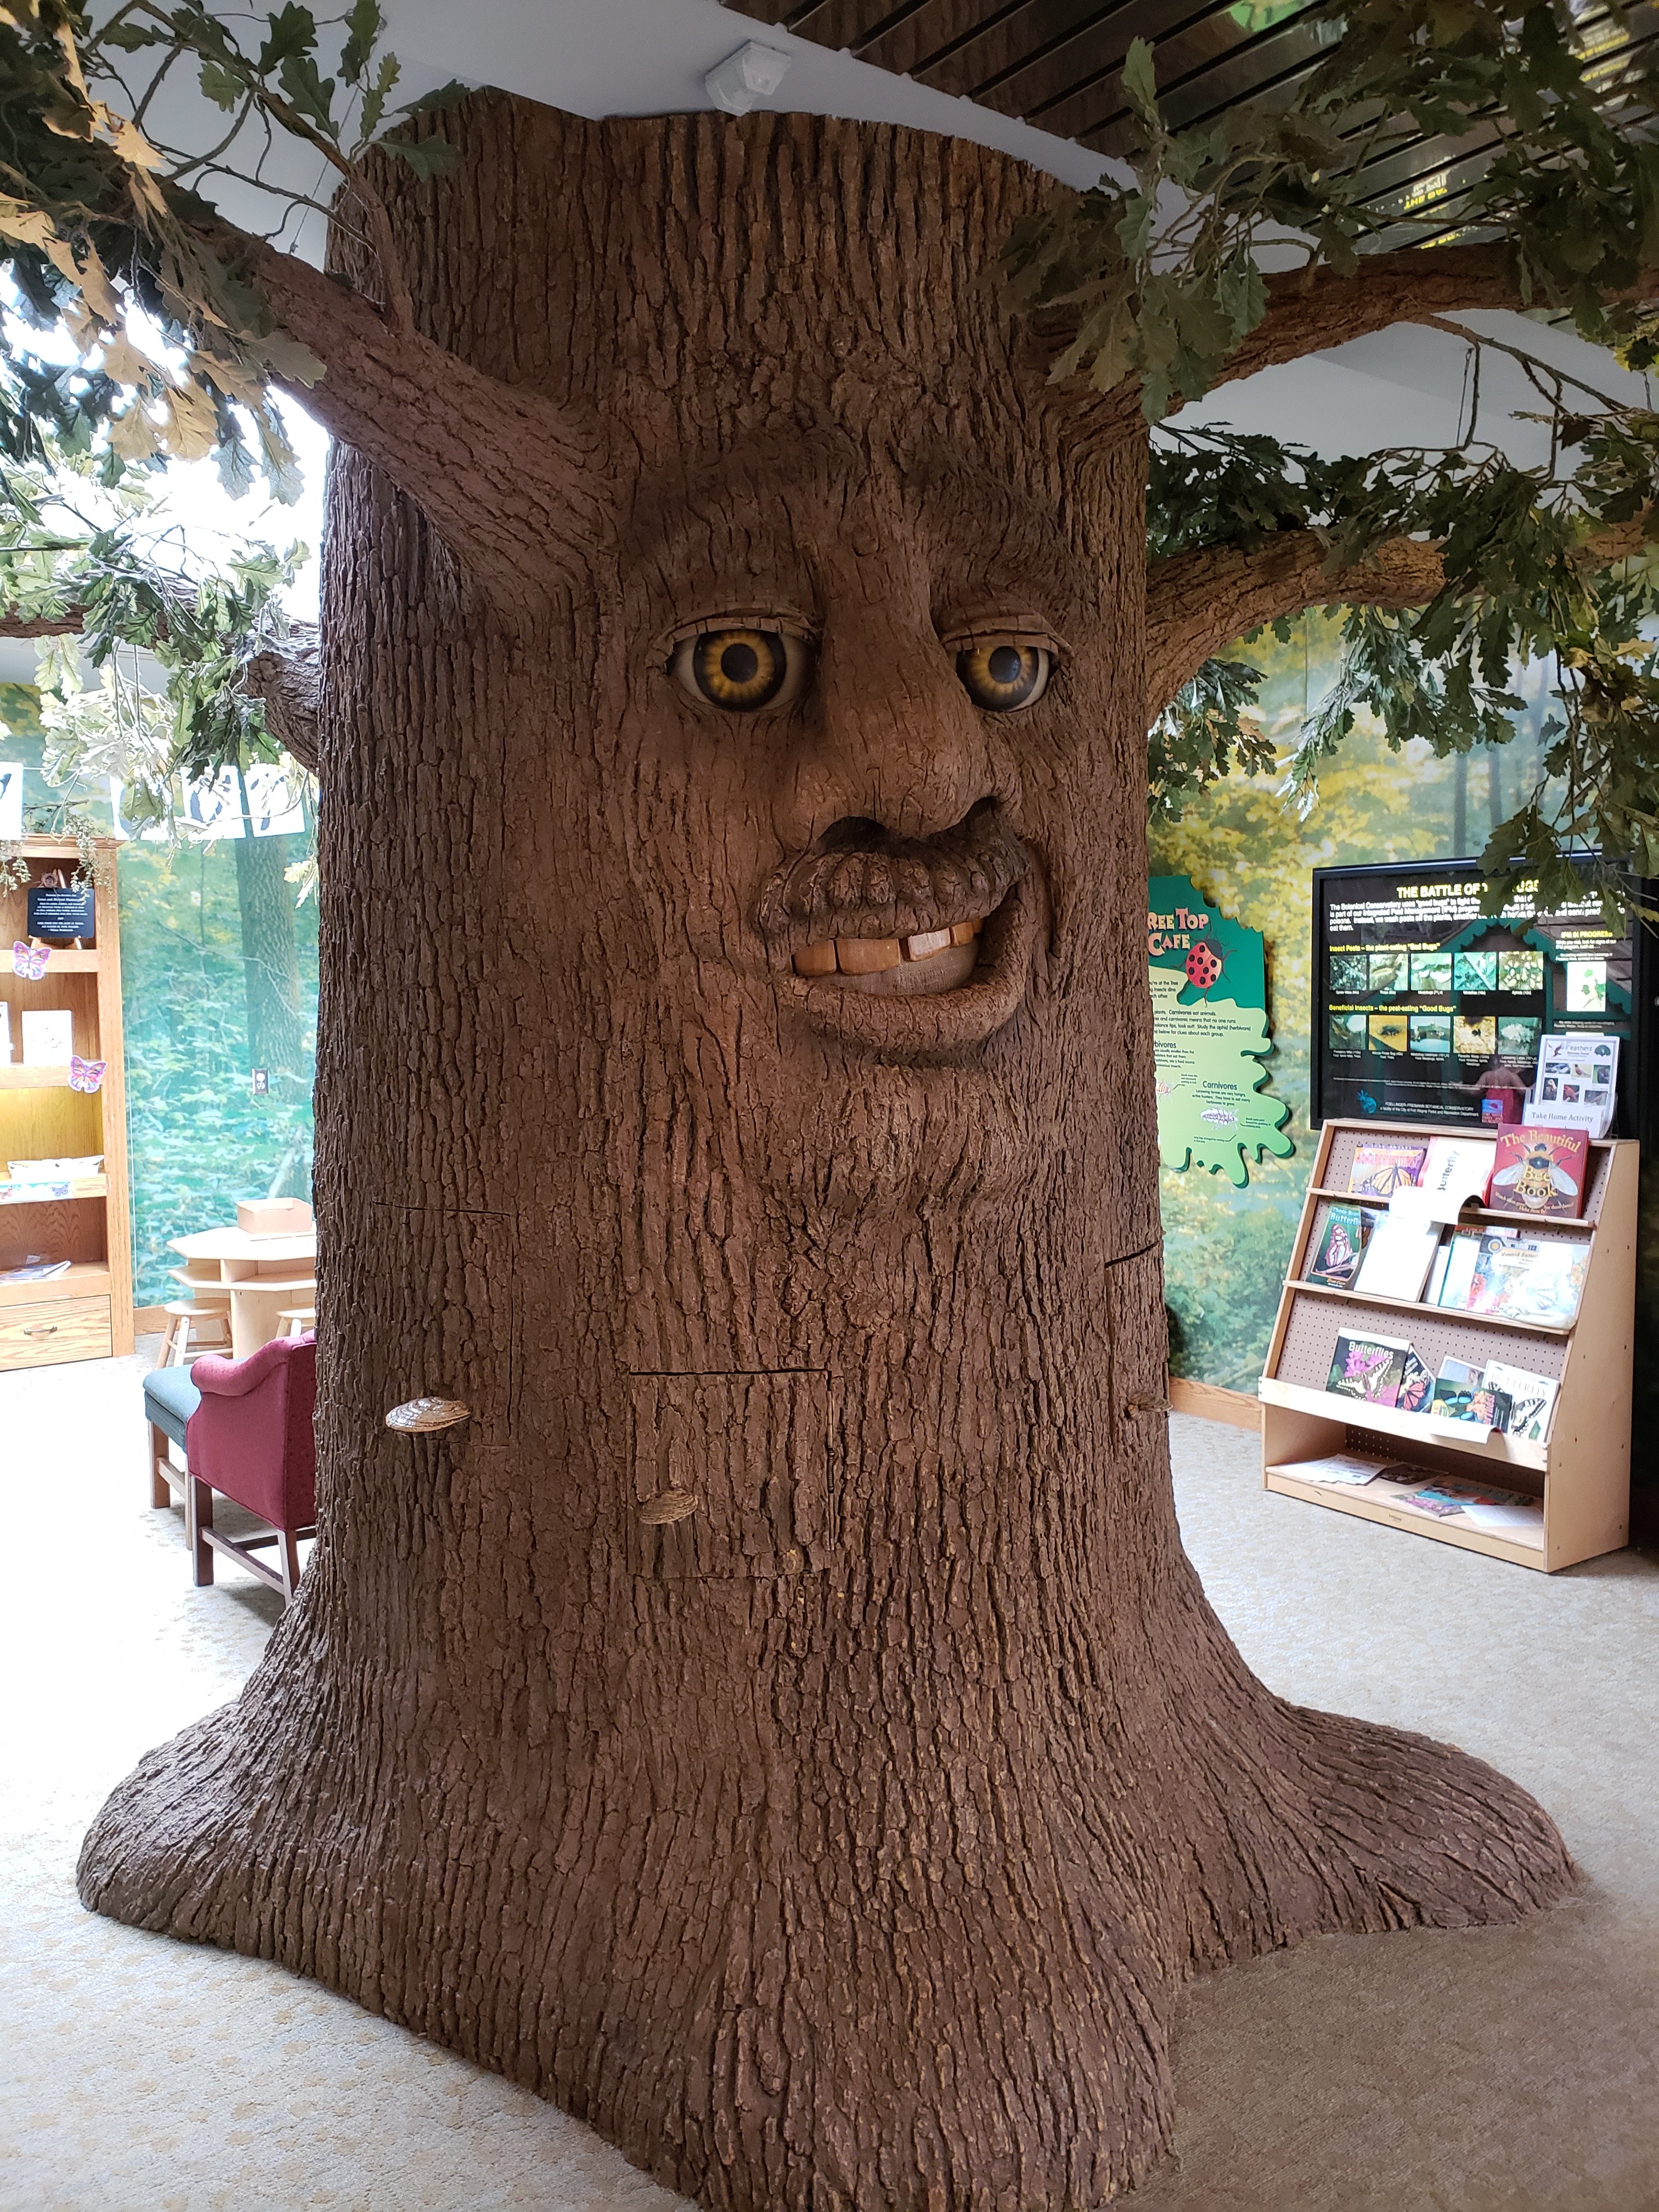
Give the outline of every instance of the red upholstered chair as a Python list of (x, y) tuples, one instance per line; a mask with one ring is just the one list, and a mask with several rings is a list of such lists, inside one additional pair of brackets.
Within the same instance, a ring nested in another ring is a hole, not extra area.
[[(298, 1539), (314, 1534), (315, 1456), (313, 1423), (315, 1392), (315, 1336), (311, 1332), (297, 1339), (276, 1339), (240, 1362), (210, 1355), (197, 1358), (189, 1373), (201, 1399), (186, 1425), (185, 1533), (198, 1586), (214, 1582), (213, 1551), (222, 1551), (290, 1600), (299, 1578)], [(216, 1491), (270, 1524), (267, 1531), (237, 1541), (214, 1528), (213, 1501)], [(279, 1565), (276, 1569), (254, 1555), (255, 1549), (275, 1545)]]

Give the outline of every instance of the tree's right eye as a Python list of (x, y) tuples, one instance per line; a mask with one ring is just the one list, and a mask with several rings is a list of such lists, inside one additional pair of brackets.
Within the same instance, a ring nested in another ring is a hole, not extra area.
[(805, 640), (784, 630), (748, 626), (714, 628), (680, 641), (670, 660), (670, 672), (690, 696), (733, 713), (748, 713), (789, 703), (801, 691), (810, 667), (811, 652)]

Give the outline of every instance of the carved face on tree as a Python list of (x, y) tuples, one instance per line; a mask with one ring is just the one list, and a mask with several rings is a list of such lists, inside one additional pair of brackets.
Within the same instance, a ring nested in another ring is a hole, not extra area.
[[(692, 1029), (699, 1041), (692, 1084), (746, 1129), (745, 1152), (770, 1182), (848, 1203), (862, 1194), (939, 1192), (973, 1162), (972, 1188), (1038, 1171), (1078, 1051), (1066, 1039), (1094, 1012), (1095, 993), (1077, 974), (1080, 945), (1098, 939), (1099, 887), (1115, 878), (1125, 826), (1107, 799), (1103, 737), (1124, 708), (1112, 678), (1125, 642), (1102, 603), (1107, 518), (1053, 477), (1054, 441), (1006, 403), (994, 435), (969, 444), (942, 409), (771, 429), (708, 461), (649, 483), (636, 503), (623, 585), (628, 695), (607, 775), (633, 793), (626, 866), (658, 975), (664, 1042)], [(717, 1083), (704, 1063), (711, 1031), (726, 1048)]]

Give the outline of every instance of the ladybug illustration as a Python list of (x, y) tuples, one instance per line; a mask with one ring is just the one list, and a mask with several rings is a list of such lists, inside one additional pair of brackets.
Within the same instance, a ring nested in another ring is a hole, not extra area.
[(1221, 975), (1223, 964), (1222, 958), (1210, 944), (1201, 943), (1195, 945), (1188, 952), (1184, 965), (1188, 982), (1199, 991), (1207, 991)]

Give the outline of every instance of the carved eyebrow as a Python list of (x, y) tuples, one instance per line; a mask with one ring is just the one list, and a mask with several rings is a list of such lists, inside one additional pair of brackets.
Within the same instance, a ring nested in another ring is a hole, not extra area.
[(960, 517), (971, 516), (974, 526), (965, 582), (1029, 582), (1060, 606), (1073, 605), (1079, 598), (1085, 566), (1055, 511), (1000, 474), (931, 441), (906, 460), (902, 472), (906, 485), (919, 495), (925, 514), (948, 506), (958, 523), (951, 536), (961, 544)]
[(635, 500), (626, 535), (627, 551), (635, 560), (647, 562), (687, 535), (731, 539), (735, 549), (752, 544), (752, 518), (781, 496), (810, 489), (836, 500), (868, 477), (867, 458), (853, 438), (827, 426), (805, 432), (763, 432), (720, 452), (696, 457), (682, 468), (666, 471), (647, 480)]

